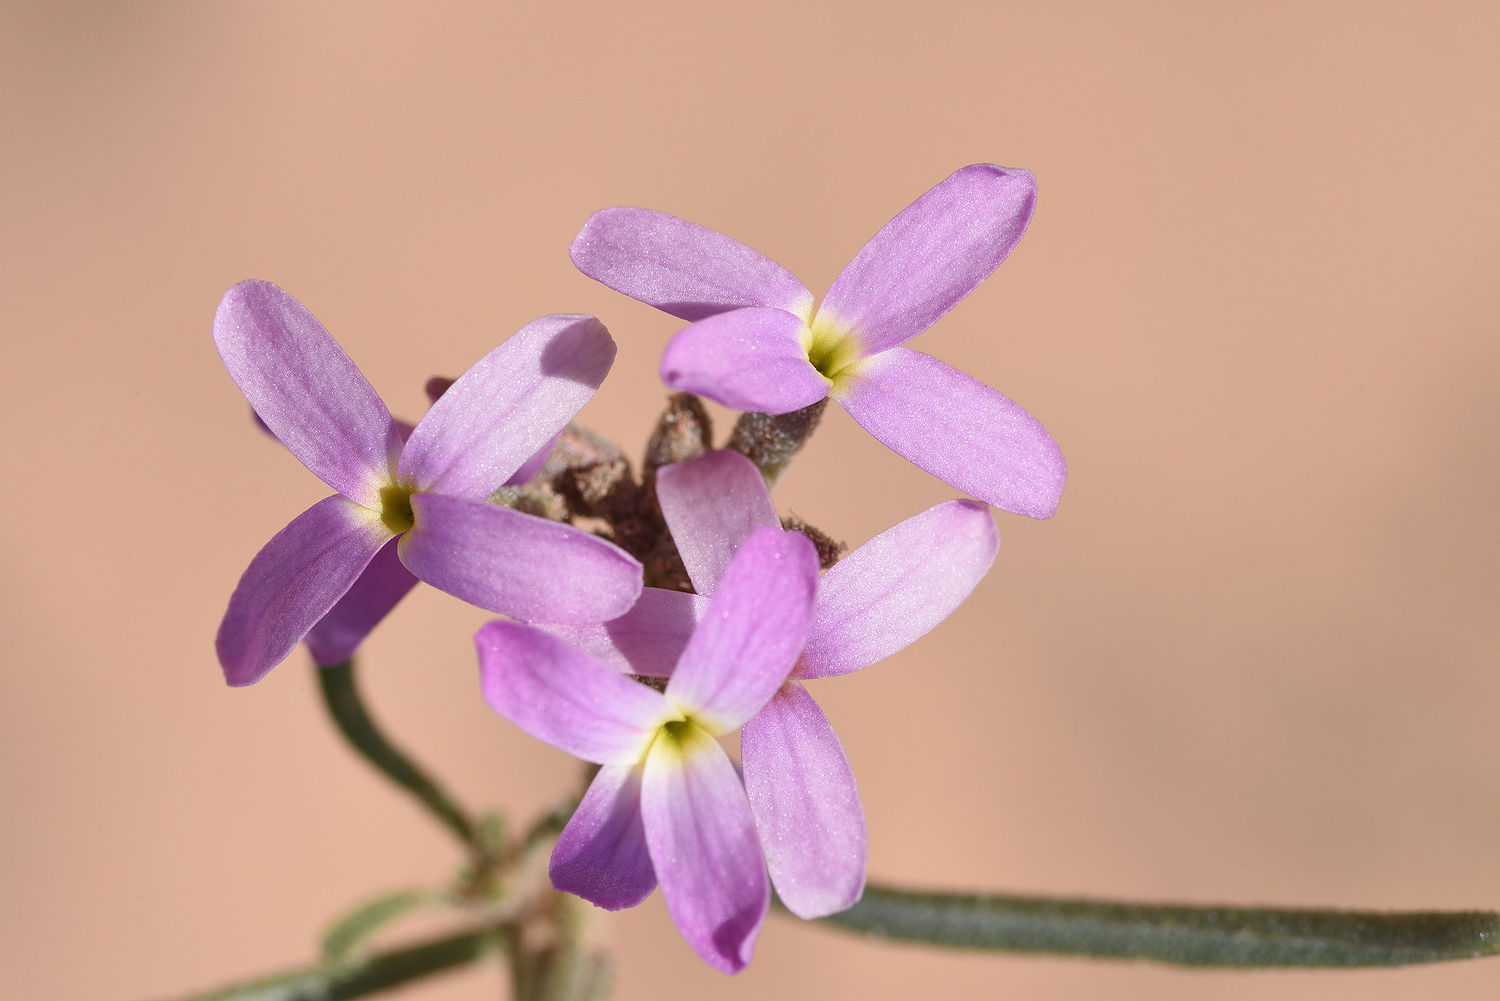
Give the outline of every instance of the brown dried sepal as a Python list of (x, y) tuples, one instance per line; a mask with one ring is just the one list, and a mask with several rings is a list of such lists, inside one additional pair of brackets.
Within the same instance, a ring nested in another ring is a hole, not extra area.
[(826, 570), (833, 566), (848, 550), (847, 544), (833, 539), (828, 534), (806, 522), (795, 514), (789, 514), (781, 519), (784, 530), (801, 532), (814, 544), (822, 570)]

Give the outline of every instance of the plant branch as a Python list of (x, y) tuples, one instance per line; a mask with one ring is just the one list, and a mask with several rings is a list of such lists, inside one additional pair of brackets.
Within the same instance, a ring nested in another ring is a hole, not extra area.
[(953, 948), (1154, 961), (1181, 966), (1238, 968), (1392, 966), (1481, 957), (1500, 953), (1500, 914), (1489, 912), (1396, 912), (1234, 907), (1155, 905), (1039, 897), (909, 892), (871, 884), (854, 907), (822, 920), (829, 924), (888, 940), (926, 943)]
[(478, 825), (433, 778), (386, 738), (364, 706), (354, 675), (353, 659), (334, 666), (316, 669), (324, 704), (342, 734), (357, 753), (393, 782), (415, 797), (476, 856), (476, 861), (484, 861), (485, 850)]
[(180, 1001), (346, 1001), (391, 989), (421, 978), (455, 969), (497, 955), (501, 949), (496, 927), (485, 926), (372, 955), (360, 963), (308, 967), (186, 998)]

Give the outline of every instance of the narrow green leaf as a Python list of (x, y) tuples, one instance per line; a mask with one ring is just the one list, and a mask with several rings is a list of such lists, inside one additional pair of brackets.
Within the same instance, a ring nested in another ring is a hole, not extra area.
[(181, 1001), (348, 1001), (385, 991), (422, 978), (470, 964), (498, 953), (497, 929), (486, 927), (466, 931), (403, 948), (377, 954), (351, 966), (304, 968), (186, 998)]
[(1143, 960), (1194, 967), (1354, 967), (1391, 966), (1481, 957), (1500, 953), (1500, 915), (1492, 912), (1384, 912), (1265, 908), (1152, 905), (1012, 896), (910, 892), (871, 885), (853, 908), (822, 920), (827, 923), (890, 940), (926, 943), (953, 948)]
[(359, 904), (339, 916), (325, 930), (321, 938), (322, 955), (327, 964), (345, 964), (358, 956), (376, 934), (396, 920), (424, 907), (440, 905), (446, 902), (442, 895), (424, 888), (399, 890), (384, 894)]

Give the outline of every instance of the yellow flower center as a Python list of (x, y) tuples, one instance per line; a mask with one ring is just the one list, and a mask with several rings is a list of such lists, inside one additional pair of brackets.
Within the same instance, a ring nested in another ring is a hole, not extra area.
[(688, 714), (683, 717), (666, 721), (659, 726), (648, 750), (651, 754), (669, 753), (679, 758), (684, 758), (702, 750), (706, 745), (715, 743), (712, 733), (700, 722)]
[(662, 736), (668, 740), (679, 745), (688, 740), (695, 725), (691, 720), (686, 718), (665, 722), (661, 728)]
[(414, 514), (411, 502), (412, 489), (393, 484), (382, 488), (379, 493), (381, 502), (381, 520), (393, 533), (400, 534), (410, 530), (414, 525)]
[(804, 346), (810, 362), (821, 375), (833, 382), (858, 359), (860, 353), (858, 342), (852, 333), (840, 324), (820, 314), (809, 328), (810, 334)]

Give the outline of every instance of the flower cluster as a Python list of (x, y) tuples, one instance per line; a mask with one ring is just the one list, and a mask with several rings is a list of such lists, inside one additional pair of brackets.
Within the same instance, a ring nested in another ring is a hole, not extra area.
[[(309, 312), (276, 285), (245, 281), (226, 294), (213, 324), (220, 355), (265, 427), (336, 493), (297, 517), (255, 556), (232, 596), (216, 642), (227, 682), (254, 683), (305, 639), (319, 665), (343, 662), (418, 579), (510, 619), (489, 623), (476, 635), (484, 699), (527, 733), (599, 767), (551, 855), (552, 884), (610, 910), (640, 904), (659, 883), (672, 918), (699, 956), (728, 973), (747, 965), (773, 888), (792, 913), (809, 918), (834, 913), (858, 901), (865, 882), (866, 829), (853, 771), (832, 727), (802, 682), (856, 671), (900, 651), (949, 616), (988, 572), (1000, 545), (989, 505), (1038, 518), (1054, 513), (1066, 473), (1057, 445), (1029, 413), (980, 382), (904, 345), (969, 293), (1004, 260), (1024, 232), (1035, 201), (1030, 173), (977, 164), (957, 171), (891, 220), (839, 275), (821, 304), (782, 267), (724, 235), (662, 213), (625, 207), (596, 212), (573, 242), (572, 258), (584, 274), (689, 322), (668, 344), (660, 371), (669, 388), (774, 418), (832, 399), (888, 447), (976, 500), (951, 500), (907, 519), (844, 556), (817, 530), (780, 519), (761, 469), (739, 452), (706, 450), (707, 418), (691, 401), (672, 413), (696, 423), (685, 444), (656, 457), (640, 481), (568, 423), (607, 375), (616, 348), (594, 317), (555, 314), (526, 325), (445, 390), (415, 428), (395, 420), (356, 367)], [(717, 741), (740, 732), (740, 769)], [(569, 522), (605, 522), (597, 535)]]

